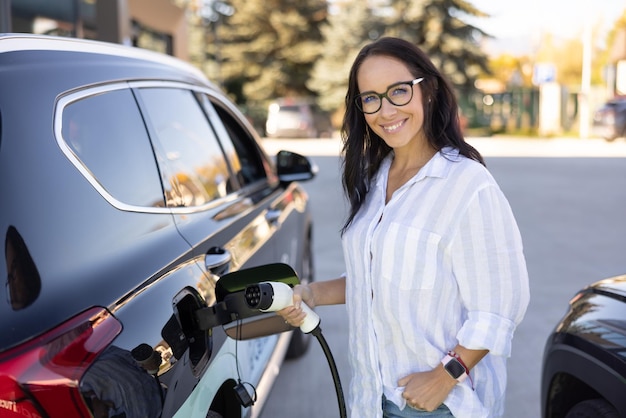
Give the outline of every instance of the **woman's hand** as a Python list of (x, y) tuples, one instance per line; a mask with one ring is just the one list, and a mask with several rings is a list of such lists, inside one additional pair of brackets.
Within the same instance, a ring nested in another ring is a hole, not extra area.
[(291, 326), (298, 327), (303, 323), (306, 316), (301, 307), (302, 302), (306, 303), (311, 308), (315, 308), (315, 302), (311, 288), (307, 285), (296, 285), (293, 289), (293, 305), (290, 306), (276, 312), (284, 318), (285, 322), (290, 324)]
[(398, 386), (404, 386), (403, 398), (407, 401), (408, 405), (416, 409), (428, 411), (434, 411), (442, 404), (450, 392), (457, 383), (443, 368), (440, 364), (437, 368), (427, 372), (416, 373), (406, 376), (398, 381)]
[(312, 309), (318, 306), (340, 304), (345, 303), (345, 299), (346, 279), (344, 275), (338, 278), (329, 280), (296, 285), (293, 289), (293, 305), (276, 312), (281, 316), (292, 326), (299, 327), (304, 321), (306, 315), (301, 308), (301, 303), (306, 303)]

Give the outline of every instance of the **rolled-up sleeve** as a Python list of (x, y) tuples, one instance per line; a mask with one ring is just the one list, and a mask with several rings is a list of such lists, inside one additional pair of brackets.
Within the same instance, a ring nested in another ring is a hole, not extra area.
[(509, 357), (511, 350), (511, 342), (515, 328), (521, 321), (526, 311), (529, 301), (529, 283), (521, 236), (509, 203), (497, 185), (491, 183), (477, 191), (464, 212), (460, 214), (458, 229), (452, 241), (451, 254), (453, 273), (458, 285), (466, 314), (466, 318), (456, 337), (462, 346), (472, 349), (488, 349), (491, 354)]

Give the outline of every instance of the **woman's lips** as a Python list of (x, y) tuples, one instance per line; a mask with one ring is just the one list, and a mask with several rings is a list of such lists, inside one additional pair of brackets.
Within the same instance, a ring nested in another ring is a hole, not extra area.
[(390, 132), (389, 133), (399, 129), (402, 126), (406, 123), (406, 120), (402, 120), (400, 121), (390, 125), (381, 125), (382, 129), (386, 132)]

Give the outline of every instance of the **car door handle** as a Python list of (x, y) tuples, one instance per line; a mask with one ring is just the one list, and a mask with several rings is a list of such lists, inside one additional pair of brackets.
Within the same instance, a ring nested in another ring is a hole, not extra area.
[(206, 269), (217, 276), (221, 276), (229, 272), (230, 268), (230, 263), (232, 259), (231, 254), (228, 250), (220, 247), (211, 247), (207, 252), (205, 256), (205, 265)]
[(270, 209), (265, 213), (265, 218), (268, 223), (272, 225), (276, 225), (282, 213), (282, 211), (277, 209)]

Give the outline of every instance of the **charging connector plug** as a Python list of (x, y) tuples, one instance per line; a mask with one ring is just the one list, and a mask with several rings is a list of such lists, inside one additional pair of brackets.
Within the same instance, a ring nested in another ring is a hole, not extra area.
[[(281, 282), (263, 282), (257, 284), (248, 286), (245, 291), (245, 297), (247, 305), (253, 309), (257, 309), (263, 312), (276, 312), (293, 304), (293, 292), (290, 286)], [(310, 333), (320, 325), (320, 318), (306, 303), (302, 303), (301, 307), (306, 316), (303, 323), (299, 328), (305, 333)]]
[(245, 384), (240, 381), (233, 389), (241, 405), (245, 408), (252, 406), (255, 402), (256, 398), (256, 393), (253, 400), (245, 386)]

